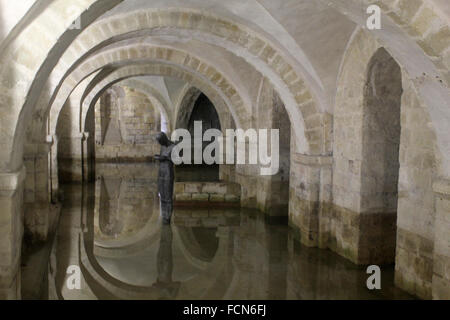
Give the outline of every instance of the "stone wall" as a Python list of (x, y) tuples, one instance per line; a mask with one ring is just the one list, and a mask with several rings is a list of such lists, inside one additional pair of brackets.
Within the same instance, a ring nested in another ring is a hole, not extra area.
[[(93, 178), (94, 162), (127, 161), (138, 162), (149, 161), (154, 154), (159, 153), (159, 146), (154, 139), (155, 135), (161, 128), (161, 120), (160, 113), (143, 93), (127, 87), (115, 86), (102, 96), (92, 109), (86, 112), (86, 119), (81, 117), (80, 106), (74, 99), (69, 99), (63, 107), (59, 116), (56, 128), (55, 142), (56, 146), (53, 151), (58, 156), (52, 155), (57, 161), (52, 160), (53, 171), (58, 172), (60, 182), (80, 181)], [(82, 126), (86, 132), (79, 132)], [(85, 124), (81, 125), (82, 120), (86, 120)]]
[[(311, 246), (327, 247), (358, 264), (381, 264), (393, 262), (395, 256), (397, 285), (411, 293), (423, 298), (442, 297), (448, 294), (444, 288), (449, 281), (445, 269), (448, 264), (448, 245), (445, 241), (446, 231), (440, 229), (443, 236), (436, 238), (436, 216), (440, 217), (440, 225), (447, 225), (446, 194), (433, 192), (432, 184), (436, 176), (439, 162), (436, 140), (424, 102), (420, 99), (408, 74), (399, 68), (375, 40), (364, 32), (356, 34), (343, 62), (337, 95), (334, 119), (334, 146), (333, 157), (295, 155), (291, 156), (290, 224), (297, 231), (302, 242)], [(373, 73), (374, 69), (386, 67), (386, 73)], [(436, 243), (440, 243), (440, 254), (436, 253)]]
[(175, 206), (184, 205), (188, 204), (197, 206), (202, 203), (203, 205), (208, 204), (211, 206), (239, 206), (241, 198), (241, 187), (239, 184), (230, 182), (176, 182), (174, 187), (175, 197)]
[(408, 75), (403, 72), (403, 87), (401, 125), (402, 129), (400, 149), (400, 164), (397, 230), (396, 281), (399, 286), (423, 298), (432, 298), (433, 256), (434, 248), (436, 219), (435, 206), (435, 195), (432, 188), (433, 180), (437, 176), (436, 141), (435, 134), (429, 125), (430, 119), (426, 111), (426, 107), (419, 98)]
[(49, 222), (50, 204), (51, 200), (49, 160), (51, 144), (45, 143), (37, 144), (27, 145), (24, 157), (24, 164), (27, 172), (25, 181), (24, 194), (24, 218), (26, 239), (34, 241), (37, 240), (46, 240), (49, 229)]
[[(436, 213), (435, 214), (435, 231), (434, 242), (433, 265), (432, 292), (433, 299), (450, 299), (450, 180), (440, 179), (433, 184), (433, 189), (436, 195), (435, 200)], [(428, 255), (431, 250), (425, 250)]]
[(153, 155), (159, 152), (159, 146), (154, 139), (156, 134), (161, 128), (161, 120), (159, 112), (144, 94), (127, 87), (115, 88), (107, 91), (102, 97), (99, 104), (96, 105), (95, 116), (95, 155), (96, 161), (102, 162), (115, 161), (146, 161)]
[[(400, 124), (401, 71), (397, 64), (384, 49), (377, 50), (376, 44), (372, 43), (365, 48), (363, 57), (356, 48), (350, 47), (342, 71), (336, 101), (337, 105), (335, 111), (333, 187), (334, 214), (330, 246), (335, 250), (355, 262), (363, 264), (374, 263), (380, 264), (393, 262), (395, 255), (395, 232), (397, 208), (397, 193), (399, 162)], [(353, 41), (365, 43), (362, 37), (366, 35), (362, 33)], [(359, 70), (354, 67), (355, 60), (361, 61)]]
[(312, 156), (293, 153), (291, 157), (290, 191), (289, 206), (289, 224), (294, 230), (298, 232), (302, 243), (308, 246), (314, 246), (327, 247), (330, 236), (330, 231), (332, 227), (330, 207), (331, 200), (332, 166), (332, 158), (329, 156)]

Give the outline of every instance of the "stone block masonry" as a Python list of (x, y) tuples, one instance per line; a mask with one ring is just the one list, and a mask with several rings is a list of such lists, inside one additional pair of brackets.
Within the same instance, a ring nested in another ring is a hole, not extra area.
[(96, 143), (95, 148), (95, 153), (96, 161), (101, 162), (119, 161), (123, 162), (128, 161), (134, 161), (139, 162), (148, 161), (152, 155), (159, 153), (159, 145), (155, 142), (154, 138), (156, 134), (161, 128), (161, 120), (159, 111), (155, 108), (147, 97), (142, 93), (127, 87), (114, 86), (101, 97), (100, 103), (96, 105), (95, 114), (95, 139)]
[(239, 207), (241, 198), (241, 187), (239, 184), (230, 182), (176, 182), (174, 187), (175, 195), (175, 201), (174, 205), (179, 207), (182, 206), (190, 206), (231, 207)]
[[(433, 299), (449, 299), (450, 295), (450, 180), (446, 179), (438, 179), (433, 185), (433, 190), (435, 194), (435, 205), (436, 207), (435, 226), (434, 250), (433, 254), (432, 289), (432, 295)], [(428, 250), (429, 255), (432, 251)], [(431, 246), (426, 247), (430, 248)]]

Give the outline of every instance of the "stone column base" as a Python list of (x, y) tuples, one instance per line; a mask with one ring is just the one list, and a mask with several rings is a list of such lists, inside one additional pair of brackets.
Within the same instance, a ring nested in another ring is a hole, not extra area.
[(297, 229), (300, 240), (305, 246), (312, 246), (325, 247), (329, 236), (328, 209), (328, 204), (331, 200), (331, 173), (332, 157), (328, 156), (314, 156), (298, 154), (292, 154), (291, 165), (289, 205), (289, 224), (293, 229)]
[(256, 190), (255, 186), (257, 185), (257, 181), (258, 177), (253, 175), (248, 175), (236, 172), (235, 177), (235, 182), (241, 185), (241, 207), (252, 208), (256, 208)]
[(395, 212), (355, 212), (351, 210), (334, 205), (331, 205), (328, 212), (331, 228), (329, 235), (327, 247), (356, 264), (364, 265), (375, 264), (380, 265), (393, 263), (395, 261), (396, 239), (396, 230), (397, 216)]
[(440, 179), (433, 184), (433, 189), (435, 193), (436, 208), (435, 223), (435, 232), (434, 247), (433, 266), (432, 289), (432, 295), (433, 299), (450, 299), (450, 180), (446, 179)]
[(395, 284), (402, 289), (423, 299), (431, 299), (432, 295), (433, 260), (433, 241), (425, 238), (417, 234), (401, 228), (397, 228), (397, 244), (395, 270)]
[(0, 174), (0, 299), (20, 299), (20, 271), (21, 249), (23, 230), (23, 184), (25, 177), (25, 166), (20, 171), (13, 173), (4, 173)]
[[(3, 269), (5, 268), (0, 268), (0, 273), (3, 274), (0, 278), (0, 300), (21, 300), (21, 280), (20, 263), (20, 259), (18, 259), (18, 263), (12, 267), (8, 270)], [(5, 273), (9, 273), (6, 276)]]
[(51, 204), (47, 202), (37, 202), (33, 203), (25, 204), (24, 213), (25, 237), (26, 241), (37, 242), (46, 241), (48, 234), (50, 225), (50, 220)]

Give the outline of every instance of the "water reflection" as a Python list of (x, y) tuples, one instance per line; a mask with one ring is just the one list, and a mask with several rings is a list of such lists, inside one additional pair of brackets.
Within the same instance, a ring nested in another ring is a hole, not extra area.
[(98, 208), (99, 216), (99, 228), (101, 234), (107, 237), (113, 237), (115, 238), (123, 232), (124, 223), (124, 219), (119, 216), (121, 212), (119, 203), (120, 193), (121, 179), (113, 179), (108, 181), (107, 179), (101, 178), (100, 182), (101, 194), (100, 192), (99, 210)]
[(164, 224), (161, 227), (161, 233), (158, 252), (157, 255), (157, 281), (153, 285), (153, 287), (161, 291), (162, 297), (169, 299), (175, 299), (178, 293), (180, 286), (180, 282), (173, 281), (172, 277), (173, 271), (173, 258), (172, 251), (173, 235), (172, 230), (170, 225)]
[[(121, 168), (121, 178), (112, 181), (108, 169), (102, 176), (97, 168), (97, 173), (101, 178), (93, 185), (82, 187), (66, 186), (70, 191), (66, 195), (56, 253), (59, 278), (67, 277), (65, 273), (68, 264), (80, 263), (83, 271), (83, 290), (67, 292), (63, 287), (64, 279), (60, 279), (58, 296), (68, 299), (329, 299), (404, 299), (410, 297), (393, 286), (393, 266), (382, 267), (382, 291), (369, 291), (366, 287), (367, 275), (364, 268), (356, 266), (327, 250), (314, 249), (301, 246), (286, 225), (274, 225), (267, 223), (262, 214), (252, 210), (236, 209), (175, 209), (171, 226), (161, 224), (159, 216), (159, 203), (156, 196), (156, 169), (151, 165)], [(67, 230), (69, 225), (71, 230), (82, 229), (82, 233)]]

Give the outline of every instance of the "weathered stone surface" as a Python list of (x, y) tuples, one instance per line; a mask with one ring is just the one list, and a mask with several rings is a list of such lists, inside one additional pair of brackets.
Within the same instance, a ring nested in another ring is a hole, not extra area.
[(183, 204), (184, 205), (197, 202), (203, 205), (212, 206), (215, 204), (229, 206), (228, 204), (240, 203), (240, 192), (241, 188), (238, 184), (229, 182), (177, 182), (175, 185), (175, 205)]
[(21, 247), (23, 232), (23, 194), (25, 175), (25, 169), (23, 166), (20, 171), (13, 173), (4, 173), (0, 174), (0, 233), (2, 237), (0, 243), (0, 299), (20, 299), (20, 267)]
[(229, 194), (225, 195), (225, 201), (228, 202), (238, 202), (240, 201), (240, 197), (239, 197), (235, 195), (227, 195)]
[(433, 253), (433, 241), (425, 238), (401, 228), (397, 228), (397, 244), (396, 267), (396, 284), (400, 287), (409, 292), (415, 294), (424, 299), (430, 299), (432, 295), (433, 261), (432, 257)]
[(202, 189), (203, 183), (186, 183), (184, 189), (186, 193), (201, 193), (202, 191)]
[(214, 202), (221, 202), (225, 201), (225, 194), (210, 194), (209, 201)]
[(228, 190), (227, 185), (226, 183), (205, 183), (202, 187), (202, 191), (203, 193), (216, 194), (223, 194), (227, 193)]
[(195, 201), (209, 201), (209, 194), (205, 193), (193, 193), (192, 196), (192, 200)]
[(450, 180), (446, 179), (438, 179), (433, 184), (433, 189), (435, 193), (435, 202), (436, 206), (435, 221), (435, 229), (433, 253), (431, 257), (433, 262), (432, 291), (432, 295), (433, 299), (449, 299), (450, 295), (450, 213)]

